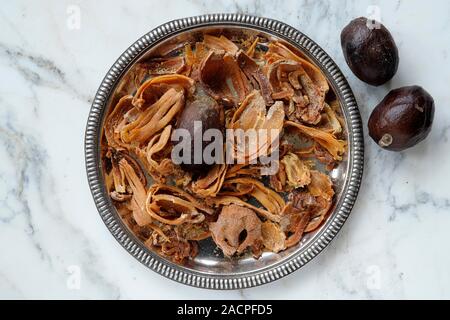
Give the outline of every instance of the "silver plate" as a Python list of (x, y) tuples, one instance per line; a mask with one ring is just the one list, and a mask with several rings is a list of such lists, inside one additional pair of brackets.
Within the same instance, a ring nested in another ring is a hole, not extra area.
[[(322, 251), (339, 231), (349, 215), (356, 199), (362, 177), (364, 145), (361, 118), (352, 92), (344, 76), (330, 57), (313, 41), (297, 30), (281, 22), (271, 19), (239, 14), (213, 14), (175, 20), (162, 25), (141, 37), (122, 54), (107, 73), (97, 92), (89, 114), (85, 136), (85, 156), (88, 181), (95, 203), (102, 219), (117, 241), (132, 255), (147, 267), (168, 278), (192, 286), (213, 289), (238, 289), (256, 286), (276, 280), (300, 268)], [(201, 242), (199, 255), (185, 265), (176, 265), (148, 249), (134, 236), (122, 222), (104, 187), (100, 157), (100, 140), (104, 117), (114, 97), (115, 88), (119, 85), (123, 75), (138, 61), (152, 54), (163, 43), (195, 38), (198, 33), (214, 29), (234, 33), (257, 34), (270, 38), (287, 42), (296, 48), (321, 68), (341, 103), (346, 123), (349, 151), (343, 161), (330, 173), (336, 190), (336, 199), (332, 212), (322, 227), (304, 237), (300, 244), (278, 254), (266, 253), (258, 260), (248, 257), (233, 260), (222, 258), (211, 241)]]

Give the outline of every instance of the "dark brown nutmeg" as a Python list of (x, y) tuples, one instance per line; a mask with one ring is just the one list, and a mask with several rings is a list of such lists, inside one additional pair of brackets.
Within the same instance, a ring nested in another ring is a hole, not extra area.
[[(183, 169), (191, 172), (198, 173), (208, 169), (209, 165), (205, 164), (202, 157), (201, 163), (195, 163), (195, 153), (202, 155), (205, 148), (209, 143), (203, 140), (203, 134), (209, 129), (217, 129), (223, 132), (224, 126), (224, 118), (223, 107), (216, 102), (211, 96), (209, 96), (205, 89), (198, 85), (196, 91), (192, 99), (188, 100), (184, 109), (179, 118), (177, 126), (178, 129), (186, 129), (189, 133), (191, 154), (190, 154), (188, 163), (184, 163), (181, 165)], [(196, 144), (194, 139), (202, 139), (201, 143), (202, 149), (197, 151), (195, 148)], [(201, 123), (201, 132), (195, 132), (196, 129), (195, 124), (196, 122)]]
[(398, 68), (399, 61), (398, 50), (394, 40), (387, 28), (381, 23), (374, 21), (374, 23), (366, 18), (361, 17), (351, 21), (342, 31), (341, 36), (341, 44), (345, 59), (352, 72), (361, 80), (371, 85), (378, 86), (383, 84), (390, 80), (395, 74)]
[(409, 86), (400, 88), (390, 91), (386, 97), (376, 106), (370, 116), (368, 124), (369, 134), (376, 143), (385, 149), (395, 151), (400, 151), (411, 147), (415, 145), (426, 138), (431, 129), (434, 115), (434, 101), (429, 93), (419, 86)]

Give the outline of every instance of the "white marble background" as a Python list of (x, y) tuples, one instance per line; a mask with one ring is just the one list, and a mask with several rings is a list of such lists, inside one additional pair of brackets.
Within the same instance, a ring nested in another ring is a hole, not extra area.
[[(450, 252), (449, 248), (450, 212), (450, 122), (450, 1), (298, 1), (231, 1), (227, 0), (191, 1), (31, 1), (1, 1), (0, 14), (0, 298), (104, 298), (108, 299), (153, 298), (207, 299), (214, 298), (301, 298), (351, 298), (450, 298)], [(340, 234), (324, 252), (301, 270), (277, 282), (250, 290), (215, 292), (183, 286), (153, 273), (130, 256), (112, 237), (97, 214), (85, 177), (83, 138), (86, 121), (92, 98), (105, 73), (118, 56), (138, 37), (160, 24), (172, 19), (211, 12), (243, 12), (279, 19), (301, 30), (315, 40), (333, 57), (347, 77), (355, 93), (365, 124), (373, 107), (391, 88), (414, 84), (422, 85), (435, 98), (436, 108), (434, 127), (428, 139), (413, 149), (400, 153), (383, 152), (366, 136), (366, 164), (363, 184), (354, 211)], [(356, 79), (345, 64), (340, 47), (340, 30), (353, 18), (366, 14), (368, 5), (379, 5), (383, 23), (390, 29), (397, 43), (401, 57), (399, 71), (389, 84), (377, 88), (369, 87)], [(67, 25), (72, 4), (81, 10), (80, 29), (71, 30)], [(80, 270), (80, 289), (69, 274)]]

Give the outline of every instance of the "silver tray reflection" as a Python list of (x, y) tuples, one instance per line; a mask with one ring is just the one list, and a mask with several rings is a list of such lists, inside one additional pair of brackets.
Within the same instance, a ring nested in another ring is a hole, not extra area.
[[(89, 184), (98, 210), (104, 222), (113, 235), (128, 252), (149, 268), (171, 279), (193, 286), (215, 289), (235, 289), (255, 286), (276, 280), (298, 269), (316, 256), (332, 240), (348, 217), (357, 196), (363, 169), (363, 139), (361, 121), (357, 105), (351, 90), (342, 73), (329, 56), (315, 43), (297, 30), (283, 23), (270, 19), (238, 14), (218, 14), (193, 17), (169, 22), (151, 31), (139, 39), (124, 52), (107, 73), (98, 90), (91, 108), (87, 124), (85, 139), (86, 166)], [(345, 119), (348, 144), (348, 151), (342, 162), (330, 173), (335, 187), (335, 204), (326, 222), (316, 231), (306, 235), (298, 245), (280, 253), (265, 253), (258, 261), (250, 256), (233, 259), (224, 258), (210, 239), (201, 242), (198, 256), (184, 265), (176, 265), (148, 249), (134, 236), (122, 222), (105, 190), (100, 158), (100, 141), (104, 118), (109, 108), (117, 99), (116, 91), (120, 86), (123, 75), (138, 62), (156, 53), (162, 45), (196, 40), (203, 32), (236, 35), (257, 35), (263, 38), (281, 40), (298, 50), (322, 70), (328, 79), (330, 86), (340, 101)]]

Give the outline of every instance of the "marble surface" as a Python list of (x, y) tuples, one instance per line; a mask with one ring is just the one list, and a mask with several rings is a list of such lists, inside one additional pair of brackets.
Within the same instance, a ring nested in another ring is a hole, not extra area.
[[(300, 1), (231, 1), (227, 0), (205, 1), (55, 1), (4, 1), (0, 7), (0, 212), (0, 298), (100, 298), (104, 299), (153, 298), (207, 299), (252, 298), (300, 299), (321, 298), (367, 299), (376, 298), (450, 298), (450, 251), (449, 247), (450, 209), (450, 142), (450, 60), (450, 2), (446, 1)], [(324, 252), (302, 269), (283, 279), (261, 287), (238, 291), (214, 292), (180, 285), (153, 273), (130, 256), (112, 237), (97, 214), (87, 183), (84, 164), (83, 135), (92, 98), (105, 73), (118, 56), (138, 37), (160, 24), (172, 19), (211, 12), (242, 12), (279, 19), (301, 30), (311, 37), (333, 57), (348, 79), (355, 93), (365, 124), (373, 107), (392, 88), (414, 84), (422, 85), (435, 98), (436, 110), (433, 130), (425, 142), (405, 152), (393, 153), (381, 150), (366, 136), (366, 158), (364, 179), (356, 206), (340, 234)], [(398, 72), (390, 83), (376, 88), (364, 84), (352, 74), (344, 61), (339, 42), (340, 30), (353, 18), (376, 11), (378, 7), (382, 21), (391, 31), (398, 45), (401, 59)]]

